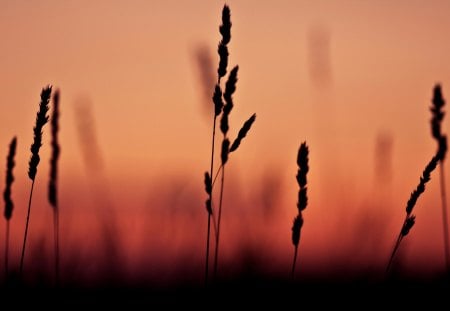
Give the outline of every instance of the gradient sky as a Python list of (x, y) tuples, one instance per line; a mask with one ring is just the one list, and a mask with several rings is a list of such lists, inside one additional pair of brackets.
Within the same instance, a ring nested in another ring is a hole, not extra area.
[[(297, 185), (295, 181), (297, 148), (305, 139), (310, 147), (309, 200), (301, 242), (305, 265), (320, 262), (324, 268), (337, 259), (362, 263), (377, 249), (378, 263), (384, 264), (403, 220), (406, 202), (417, 183), (422, 170), (435, 151), (436, 145), (430, 134), (430, 107), (433, 85), (442, 82), (444, 98), (450, 98), (450, 42), (448, 38), (450, 1), (427, 1), (230, 1), (233, 27), (230, 47), (230, 65), (239, 64), (239, 78), (231, 120), (231, 137), (235, 136), (242, 123), (253, 113), (257, 113), (257, 122), (230, 163), (225, 200), (232, 205), (224, 216), (224, 254), (232, 254), (241, 228), (249, 224), (239, 218), (252, 218), (250, 240), (260, 246), (268, 258), (277, 257), (280, 267), (288, 266), (291, 258), (290, 226), (296, 211)], [(223, 2), (202, 0), (186, 1), (102, 1), (0, 0), (0, 92), (1, 96), (0, 135), (0, 158), (6, 158), (8, 144), (14, 134), (18, 136), (16, 179), (13, 189), (15, 205), (12, 228), (17, 245), (21, 241), (30, 181), (26, 175), (34, 122), (41, 88), (49, 84), (61, 90), (61, 134), (60, 188), (63, 231), (67, 241), (76, 241), (93, 231), (103, 205), (112, 206), (125, 243), (126, 260), (133, 266), (132, 253), (142, 256), (143, 235), (159, 216), (161, 222), (178, 219), (180, 232), (164, 231), (154, 242), (175, 241), (158, 254), (171, 254), (184, 247), (194, 249), (202, 261), (206, 224), (204, 205), (203, 172), (209, 168), (211, 117), (207, 113), (203, 72), (215, 74), (218, 60), (216, 49), (220, 36), (218, 30)], [(436, 173), (416, 208), (417, 222), (408, 239), (404, 262), (412, 272), (418, 267), (430, 274), (443, 268), (438, 177)], [(49, 133), (46, 127), (36, 187), (31, 233), (50, 232), (51, 211), (45, 200), (48, 175)], [(93, 146), (80, 139), (79, 124), (97, 140)], [(199, 50), (212, 60), (212, 68), (200, 68), (198, 60)], [(271, 204), (271, 214), (267, 218), (261, 208)], [(449, 130), (447, 117), (442, 129), (446, 134)], [(50, 250), (51, 238), (43, 238)], [(423, 262), (434, 263), (424, 267)]]

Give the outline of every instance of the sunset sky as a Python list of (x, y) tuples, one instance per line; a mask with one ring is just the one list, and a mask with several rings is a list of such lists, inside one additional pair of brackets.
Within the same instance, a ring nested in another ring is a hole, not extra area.
[[(444, 98), (450, 99), (450, 1), (441, 0), (359, 1), (229, 0), (232, 24), (229, 66), (239, 65), (238, 81), (230, 121), (230, 134), (233, 139), (244, 121), (255, 112), (258, 118), (227, 167), (223, 222), (223, 262), (233, 262), (243, 249), (255, 251), (275, 271), (288, 272), (292, 260), (291, 225), (297, 210), (296, 155), (301, 142), (306, 141), (310, 149), (310, 170), (308, 174), (308, 202), (299, 250), (298, 274), (319, 275), (342, 269), (384, 269), (405, 214), (406, 201), (417, 184), (423, 168), (436, 151), (436, 143), (431, 137), (429, 108), (435, 83), (442, 83)], [(12, 266), (19, 258), (31, 181), (27, 174), (33, 130), (41, 88), (49, 84), (61, 90), (61, 118), (60, 201), (63, 262), (76, 247), (81, 262), (100, 257), (97, 253), (108, 238), (116, 241), (120, 259), (131, 277), (151, 263), (151, 275), (159, 264), (166, 277), (176, 273), (177, 259), (187, 257), (202, 277), (207, 214), (204, 205), (203, 173), (209, 169), (212, 119), (212, 96), (218, 62), (217, 48), (223, 2), (203, 0), (177, 1), (0, 0), (0, 108), (0, 176), (4, 176), (9, 141), (17, 134), (18, 140), (13, 197), (15, 207), (11, 224)], [(416, 222), (400, 253), (405, 274), (432, 276), (444, 270), (439, 178), (437, 170), (415, 209)], [(31, 213), (29, 266), (33, 260), (33, 248), (43, 247), (52, 259), (52, 211), (46, 200), (50, 152), (50, 131), (46, 124)], [(0, 222), (0, 249), (4, 249), (4, 222)], [(443, 123), (443, 133), (449, 133), (448, 115)], [(0, 178), (0, 189), (4, 189), (4, 177)]]

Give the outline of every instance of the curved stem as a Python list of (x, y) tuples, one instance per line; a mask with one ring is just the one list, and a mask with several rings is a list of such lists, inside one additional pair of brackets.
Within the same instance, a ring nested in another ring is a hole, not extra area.
[(23, 268), (25, 253), (26, 242), (27, 238), (29, 222), (30, 215), (31, 203), (34, 185), (35, 180), (33, 179), (32, 181), (29, 199), (28, 205), (28, 209), (26, 223), (24, 238), (21, 256), (20, 264), (20, 268), (19, 273), (20, 271), (20, 277), (22, 277), (23, 273)]

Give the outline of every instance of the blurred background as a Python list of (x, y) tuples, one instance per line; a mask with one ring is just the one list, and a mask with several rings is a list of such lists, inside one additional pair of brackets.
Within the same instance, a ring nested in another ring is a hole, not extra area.
[[(409, 195), (416, 186), (423, 169), (437, 149), (430, 130), (432, 88), (437, 83), (442, 83), (444, 98), (450, 98), (450, 42), (448, 38), (450, 3), (444, 0), (427, 2), (415, 0), (387, 1), (230, 1), (232, 24), (229, 66), (239, 65), (238, 81), (230, 121), (230, 136), (234, 138), (242, 124), (253, 112), (257, 114), (256, 122), (227, 167), (219, 266), (219, 274), (230, 275), (253, 271), (274, 276), (289, 276), (292, 257), (291, 226), (297, 211), (296, 155), (301, 142), (306, 141), (310, 148), (310, 170), (308, 174), (308, 205), (304, 217), (297, 269), (299, 277), (316, 279), (331, 277), (381, 279), (392, 248), (402, 224)], [(207, 220), (203, 175), (210, 165), (213, 87), (217, 76), (219, 31), (223, 1), (151, 1), (0, 0), (0, 95), (0, 160), (0, 176), (4, 176), (9, 142), (15, 134), (18, 138), (13, 198), (15, 205), (11, 226), (11, 269), (18, 268), (31, 182), (27, 175), (32, 135), (41, 88), (49, 84), (61, 90), (59, 191), (61, 235), (61, 277), (64, 282), (95, 284), (111, 276), (130, 283), (142, 281), (173, 282), (182, 279), (203, 280)], [(416, 224), (401, 246), (395, 266), (399, 274), (431, 279), (445, 272), (438, 174), (437, 170), (415, 209)], [(32, 206), (25, 270), (30, 282), (48, 278), (53, 266), (52, 210), (47, 201), (50, 148), (49, 126), (45, 125)], [(0, 250), (4, 247), (5, 222), (0, 222)], [(448, 133), (448, 116), (444, 119), (443, 132)], [(0, 179), (0, 189), (4, 189), (4, 177)]]

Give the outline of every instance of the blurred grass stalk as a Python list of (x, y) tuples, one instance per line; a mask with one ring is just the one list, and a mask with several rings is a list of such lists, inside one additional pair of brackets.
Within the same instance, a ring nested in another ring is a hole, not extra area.
[(16, 151), (17, 142), (17, 138), (15, 136), (11, 142), (9, 146), (9, 152), (7, 158), (6, 183), (4, 194), (5, 209), (4, 210), (4, 216), (6, 220), (5, 250), (5, 280), (8, 280), (8, 269), (9, 247), (10, 223), (10, 221), (14, 207), (13, 201), (11, 197), (12, 188), (12, 184), (14, 180), (13, 169), (15, 165), (14, 159)]
[(60, 93), (57, 88), (53, 96), (53, 107), (50, 125), (51, 125), (51, 142), (52, 152), (50, 162), (50, 174), (48, 190), (48, 199), (53, 211), (54, 247), (54, 252), (55, 284), (59, 285), (59, 250), (59, 209), (57, 191), (58, 169), (58, 161), (60, 154), (60, 148), (58, 140), (59, 122), (59, 103)]
[(440, 186), (443, 228), (444, 253), (447, 273), (450, 273), (450, 244), (449, 237), (448, 214), (447, 207), (446, 188), (444, 163), (447, 149), (447, 139), (446, 135), (442, 134), (442, 122), (446, 112), (442, 111), (445, 104), (440, 84), (436, 84), (433, 90), (432, 105), (430, 109), (432, 113), (431, 128), (433, 138), (437, 141), (439, 150), (441, 150), (441, 157), (439, 161), (440, 173)]

